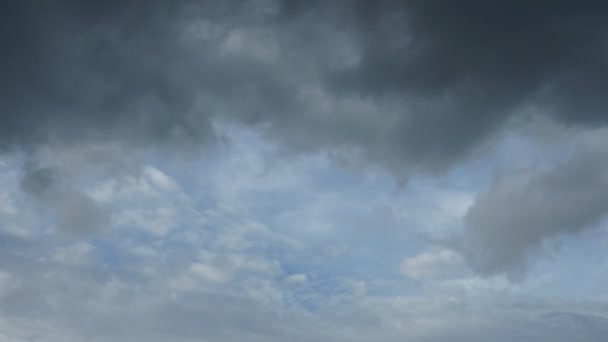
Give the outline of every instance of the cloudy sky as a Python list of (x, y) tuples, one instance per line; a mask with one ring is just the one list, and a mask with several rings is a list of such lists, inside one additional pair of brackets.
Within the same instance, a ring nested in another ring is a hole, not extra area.
[(476, 0), (346, 1), (24, 0), (0, 3), (0, 118), (0, 340), (9, 342), (278, 341), (603, 341), (608, 333), (608, 95), (608, 5), (595, 1), (486, 1)]

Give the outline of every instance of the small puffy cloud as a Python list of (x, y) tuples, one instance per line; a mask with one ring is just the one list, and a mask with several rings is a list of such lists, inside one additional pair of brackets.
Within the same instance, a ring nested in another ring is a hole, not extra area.
[(174, 229), (177, 228), (177, 213), (175, 209), (171, 207), (162, 207), (158, 208), (150, 208), (140, 209), (136, 208), (130, 209), (125, 209), (121, 212), (115, 215), (116, 223), (120, 226), (128, 228), (135, 228), (152, 235), (161, 237), (166, 235)]
[(198, 262), (191, 265), (190, 272), (194, 277), (199, 278), (206, 282), (219, 283), (223, 283), (229, 279), (229, 275), (226, 270), (222, 270), (216, 267), (202, 263)]
[(407, 259), (403, 260), (400, 266), (400, 271), (405, 275), (413, 279), (422, 281), (431, 280), (439, 280), (452, 278), (466, 275), (467, 270), (464, 262), (461, 256), (453, 251), (444, 249), (438, 252), (423, 253)]
[(166, 237), (171, 231), (181, 228), (196, 226), (202, 223), (202, 216), (193, 206), (192, 200), (182, 189), (175, 179), (156, 167), (148, 164), (142, 164), (140, 173), (133, 175), (127, 175), (106, 179), (93, 185), (87, 192), (88, 196), (103, 204), (111, 214), (113, 225), (122, 229), (129, 229), (134, 228), (157, 237)]
[(143, 169), (144, 176), (153, 186), (163, 192), (175, 192), (180, 191), (179, 186), (175, 180), (160, 170), (147, 164)]
[(229, 289), (235, 289), (247, 290), (248, 281), (273, 278), (281, 272), (280, 265), (275, 261), (260, 256), (247, 254), (231, 253), (224, 251), (215, 252), (210, 250), (201, 250), (198, 254), (197, 260), (189, 265), (186, 271), (180, 273), (168, 281), (172, 288), (184, 291), (196, 289), (207, 289), (222, 286)]

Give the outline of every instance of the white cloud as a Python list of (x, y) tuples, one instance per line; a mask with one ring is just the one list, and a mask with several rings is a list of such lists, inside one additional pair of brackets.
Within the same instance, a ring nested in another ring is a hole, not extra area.
[(159, 207), (161, 208), (139, 209), (126, 209), (116, 215), (115, 220), (118, 225), (130, 228), (135, 228), (156, 236), (165, 236), (170, 232), (177, 227), (177, 214), (175, 209), (170, 207)]
[(144, 167), (144, 176), (153, 186), (161, 191), (166, 192), (175, 192), (179, 191), (179, 187), (176, 181), (160, 170), (154, 167), (148, 165)]
[(405, 259), (401, 264), (400, 269), (403, 274), (411, 278), (418, 280), (440, 280), (460, 277), (467, 274), (467, 270), (464, 261), (460, 255), (450, 250), (443, 249), (437, 252), (429, 252), (420, 254), (410, 258)]
[(293, 285), (304, 285), (306, 284), (308, 279), (306, 274), (293, 274), (286, 277), (285, 280), (288, 284)]
[(207, 282), (218, 283), (222, 283), (228, 281), (230, 275), (225, 271), (213, 266), (198, 262), (190, 265), (190, 273), (197, 278), (199, 278)]

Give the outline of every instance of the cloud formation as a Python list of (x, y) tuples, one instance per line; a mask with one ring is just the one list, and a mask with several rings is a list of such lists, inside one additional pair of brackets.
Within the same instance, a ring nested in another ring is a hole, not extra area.
[(497, 4), (473, 1), (456, 4), (435, 1), (379, 2), (352, 1), (341, 4), (270, 2), (223, 3), (179, 1), (169, 4), (162, 2), (113, 1), (84, 4), (70, 1), (56, 1), (43, 4), (4, 2), (2, 40), (8, 42), (2, 64), (3, 111), (2, 144), (5, 148), (58, 141), (117, 140), (149, 146), (174, 141), (213, 141), (212, 121), (219, 119), (266, 125), (268, 134), (290, 149), (312, 151), (331, 150), (379, 163), (401, 173), (440, 170), (468, 156), (512, 117), (531, 105), (541, 107), (543, 112), (567, 123), (604, 123), (603, 71), (607, 71), (604, 18), (608, 6), (597, 4), (590, 6), (544, 1), (532, 5), (519, 1)]
[[(431, 341), (594, 340), (605, 335), (608, 315), (603, 290), (608, 274), (599, 241), (572, 239), (601, 226), (608, 212), (608, 115), (608, 77), (608, 5), (599, 2), (442, 0), (304, 2), (273, 0), (217, 1), (118, 0), (100, 1), (1, 1), (0, 5), (0, 92), (0, 302), (32, 327), (32, 337), (60, 341), (102, 340), (325, 341)], [(578, 267), (548, 266), (524, 282), (531, 257), (552, 241), (566, 241)], [(584, 274), (584, 252), (594, 256), (593, 278), (571, 287), (571, 273)], [(12, 339), (20, 333), (0, 315), (0, 339)], [(430, 241), (456, 236), (449, 250)], [(554, 130), (552, 138), (534, 136), (543, 129)]]
[(92, 198), (81, 190), (60, 174), (59, 169), (48, 166), (42, 166), (30, 161), (23, 166), (21, 175), (20, 188), (28, 195), (32, 197), (41, 208), (40, 213), (49, 212), (51, 219), (61, 232), (78, 236), (86, 236), (99, 231), (105, 227), (109, 219), (108, 213)]
[(469, 209), (465, 218), (466, 223), (464, 252), (473, 267), (482, 274), (510, 273), (514, 276), (525, 270), (528, 256), (534, 253), (536, 248), (544, 242), (561, 234), (573, 234), (596, 226), (608, 213), (608, 177), (605, 172), (608, 158), (607, 152), (608, 142), (605, 128), (586, 135), (565, 159), (548, 166), (532, 166), (527, 169), (506, 174), (497, 178), (489, 188), (478, 195), (474, 203)]

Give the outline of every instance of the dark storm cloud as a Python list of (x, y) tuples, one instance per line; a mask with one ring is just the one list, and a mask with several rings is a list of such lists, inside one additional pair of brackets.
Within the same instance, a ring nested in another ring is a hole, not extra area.
[(200, 93), (206, 96), (216, 95), (220, 101), (245, 79), (257, 76), (253, 68), (242, 70), (243, 66), (221, 62), (214, 42), (188, 40), (187, 28), (198, 16), (216, 16), (221, 19), (225, 12), (221, 5), (205, 7), (205, 12), (185, 1), (174, 2), (156, 1), (98, 1), (90, 2), (66, 1), (14, 1), (2, 3), (1, 34), (5, 52), (0, 63), (3, 76), (1, 81), (3, 122), (0, 127), (3, 148), (59, 141), (64, 143), (113, 139), (146, 144), (154, 144), (173, 139), (205, 140), (212, 136), (208, 118), (212, 109), (193, 105)]
[(471, 92), (462, 94), (461, 101), (471, 103), (488, 103), (480, 109), (508, 110), (530, 101), (562, 101), (554, 114), (569, 121), (605, 120), (605, 101), (600, 94), (608, 82), (604, 76), (608, 70), (606, 37), (608, 27), (605, 18), (608, 13), (608, 5), (595, 2), (578, 3), (561, 1), (489, 1), (472, 0), (455, 2), (451, 1), (361, 2), (355, 13), (364, 50), (361, 64), (343, 76), (346, 82), (341, 85), (373, 93), (399, 92), (428, 96), (462, 90)]
[[(0, 60), (3, 122), (0, 127), (3, 148), (56, 141), (66, 142), (116, 139), (148, 145), (170, 140), (212, 140), (211, 120), (218, 117), (234, 119), (250, 124), (263, 123), (270, 127), (268, 134), (279, 139), (287, 147), (306, 150), (349, 148), (368, 159), (402, 172), (443, 168), (464, 157), (494, 132), (515, 112), (527, 105), (542, 105), (556, 117), (567, 122), (604, 122), (605, 101), (600, 90), (606, 88), (606, 26), (607, 5), (541, 1), (531, 3), (520, 1), (436, 1), (307, 3), (259, 1), (244, 2), (146, 1), (46, 1), (15, 1), (2, 3), (1, 34), (5, 52)], [(305, 89), (317, 87), (323, 98), (307, 96)], [(350, 52), (339, 52), (341, 45), (350, 45)], [(269, 60), (264, 60), (273, 48), (277, 50)], [(323, 100), (326, 113), (318, 115)], [(364, 98), (371, 108), (360, 105)]]
[(416, 105), (406, 123), (399, 127), (403, 151), (410, 152), (407, 146), (414, 146), (421, 155), (436, 153), (438, 159), (464, 155), (480, 142), (494, 132), (511, 117), (528, 106), (534, 106), (568, 124), (606, 124), (606, 100), (602, 90), (608, 88), (608, 46), (606, 42), (608, 5), (596, 2), (534, 1), (396, 1), (373, 2), (360, 1), (355, 8), (353, 20), (357, 25), (362, 54), (360, 63), (349, 69), (334, 73), (329, 80), (338, 89), (376, 96), (398, 96)]

